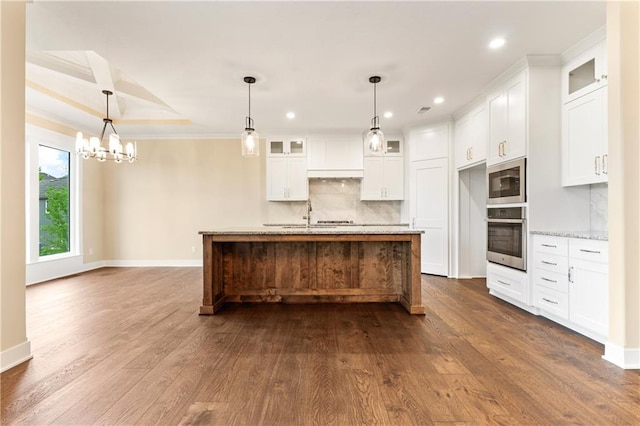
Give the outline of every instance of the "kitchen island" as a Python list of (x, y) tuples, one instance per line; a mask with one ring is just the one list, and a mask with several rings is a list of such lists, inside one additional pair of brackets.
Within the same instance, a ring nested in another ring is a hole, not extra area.
[(203, 238), (203, 301), (199, 314), (215, 314), (227, 302), (335, 303), (382, 302), (400, 302), (410, 314), (425, 314), (421, 299), (420, 254), (421, 231), (402, 226), (357, 226), (339, 227), (293, 225), (280, 227), (264, 227), (207, 231), (200, 231)]

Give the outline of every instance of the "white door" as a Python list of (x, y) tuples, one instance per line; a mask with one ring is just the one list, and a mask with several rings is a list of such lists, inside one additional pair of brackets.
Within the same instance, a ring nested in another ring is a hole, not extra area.
[(589, 330), (604, 336), (608, 336), (608, 281), (607, 264), (600, 264), (593, 262), (582, 260), (571, 260), (571, 276), (569, 300), (569, 320)]
[(412, 222), (416, 228), (425, 231), (421, 238), (421, 272), (430, 274), (447, 276), (449, 271), (448, 218), (448, 158), (430, 160), (424, 160), (411, 163), (411, 198)]
[(361, 200), (379, 200), (383, 199), (383, 186), (384, 182), (383, 173), (384, 159), (381, 157), (364, 157), (364, 169), (363, 179), (361, 183)]
[(274, 201), (281, 201), (287, 199), (287, 159), (282, 157), (269, 157), (267, 160), (267, 200)]
[(307, 159), (303, 157), (292, 157), (287, 159), (287, 178), (288, 184), (287, 199), (293, 201), (303, 201), (308, 199), (308, 190), (307, 167)]

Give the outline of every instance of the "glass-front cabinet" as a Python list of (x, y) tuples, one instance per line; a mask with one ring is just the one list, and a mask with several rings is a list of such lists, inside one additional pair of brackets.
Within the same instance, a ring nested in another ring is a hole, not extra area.
[(607, 72), (606, 41), (601, 41), (579, 55), (563, 66), (562, 81), (562, 95), (563, 103), (568, 103), (595, 90), (607, 85)]
[(302, 157), (306, 156), (306, 138), (276, 137), (267, 139), (267, 156), (295, 156)]
[(363, 145), (364, 156), (377, 156), (381, 155), (394, 156), (400, 157), (403, 156), (402, 139), (401, 137), (395, 135), (391, 135), (386, 137), (385, 138), (382, 151), (376, 152), (371, 151), (369, 146), (365, 141)]

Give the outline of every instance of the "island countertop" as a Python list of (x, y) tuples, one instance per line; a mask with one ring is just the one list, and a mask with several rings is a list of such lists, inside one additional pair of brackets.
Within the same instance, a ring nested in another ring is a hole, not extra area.
[(199, 235), (293, 235), (297, 234), (310, 235), (394, 235), (401, 234), (410, 235), (423, 234), (424, 230), (413, 229), (407, 226), (393, 226), (383, 225), (379, 226), (371, 225), (351, 225), (347, 226), (323, 225), (312, 225), (308, 227), (304, 225), (286, 225), (284, 226), (267, 226), (228, 228), (224, 228), (207, 231), (200, 231)]

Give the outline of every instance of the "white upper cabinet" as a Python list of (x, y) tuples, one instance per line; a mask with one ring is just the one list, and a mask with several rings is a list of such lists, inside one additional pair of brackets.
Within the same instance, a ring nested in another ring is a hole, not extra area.
[(522, 72), (492, 93), (487, 100), (489, 131), (489, 140), (487, 160), (487, 166), (525, 156), (527, 152), (526, 137), (526, 107), (527, 103), (526, 94), (526, 72)]
[(562, 180), (563, 186), (583, 185), (604, 182), (608, 182), (607, 125), (607, 87), (603, 87), (563, 105), (562, 110)]
[(361, 186), (361, 200), (377, 200), (381, 201), (404, 200), (404, 161), (402, 157), (390, 156), (391, 157), (375, 156), (373, 157), (364, 157), (364, 174)]
[(293, 157), (289, 158), (283, 157), (272, 157), (266, 159), (267, 171), (267, 201), (303, 201), (308, 199), (308, 186), (306, 158), (300, 157)]
[(592, 47), (565, 64), (562, 69), (562, 97), (563, 103), (570, 102), (607, 85), (607, 72), (606, 41), (601, 41)]
[(362, 177), (363, 163), (363, 150), (360, 135), (352, 136), (309, 136), (307, 148), (308, 177)]
[(369, 148), (368, 144), (363, 139), (363, 144), (364, 156), (378, 156), (383, 155), (390, 156), (403, 157), (403, 147), (402, 138), (395, 135), (385, 136), (385, 139), (382, 150), (378, 152), (372, 152)]
[(291, 156), (306, 157), (306, 147), (307, 143), (305, 138), (289, 137), (275, 137), (267, 139), (267, 156), (272, 157)]
[(306, 154), (307, 143), (305, 138), (291, 137), (273, 137), (267, 139), (266, 178), (266, 196), (268, 201), (303, 201), (308, 199), (307, 161)]
[(449, 124), (446, 123), (432, 127), (411, 132), (409, 137), (410, 139), (410, 161), (420, 161), (441, 158), (447, 158), (449, 153)]
[(461, 117), (455, 124), (455, 160), (456, 168), (461, 169), (480, 163), (486, 160), (487, 133), (487, 116), (485, 104), (475, 109)]

